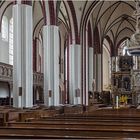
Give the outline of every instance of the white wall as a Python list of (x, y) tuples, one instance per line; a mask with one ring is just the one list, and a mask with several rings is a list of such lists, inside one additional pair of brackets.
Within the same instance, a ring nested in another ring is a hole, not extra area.
[[(6, 63), (9, 64), (9, 41), (3, 41), (1, 38), (1, 32), (0, 34), (0, 62)], [(9, 27), (9, 22), (12, 16), (12, 5), (9, 7), (8, 8), (5, 13), (4, 16), (6, 16), (8, 19), (8, 29)], [(9, 33), (8, 36), (9, 38)], [(9, 32), (9, 29), (8, 30)]]
[(106, 89), (109, 85), (110, 83), (110, 57), (109, 53), (108, 53), (106, 48), (104, 46), (103, 49), (103, 90), (108, 90)]
[(9, 64), (9, 43), (0, 39), (0, 62), (6, 63)]
[(6, 83), (4, 83), (0, 82), (0, 98), (4, 98), (8, 96), (9, 96), (8, 84)]
[(88, 62), (89, 60), (88, 65), (89, 65), (88, 68), (89, 66), (88, 73), (88, 81), (89, 79), (88, 84), (88, 91), (93, 91), (92, 82), (93, 84), (93, 56), (94, 52), (93, 51), (93, 47), (89, 47), (88, 50), (89, 48), (88, 54), (89, 52), (88, 56), (89, 56), (88, 60), (89, 58)]

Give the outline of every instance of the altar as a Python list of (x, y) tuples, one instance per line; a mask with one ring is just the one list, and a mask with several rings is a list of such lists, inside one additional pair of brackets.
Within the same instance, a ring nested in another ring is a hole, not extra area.
[(112, 97), (115, 105), (118, 104), (118, 106), (132, 105), (136, 106), (140, 104), (140, 69), (138, 69), (139, 57), (137, 56), (129, 56), (127, 53), (123, 56), (118, 56), (118, 61), (116, 65), (117, 65), (118, 69), (116, 70), (113, 69), (111, 77), (111, 84), (114, 89), (112, 91)]

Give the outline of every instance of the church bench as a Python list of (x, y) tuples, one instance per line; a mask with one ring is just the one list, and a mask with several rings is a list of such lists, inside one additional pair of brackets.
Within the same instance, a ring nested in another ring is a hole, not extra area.
[(130, 124), (134, 125), (133, 124), (139, 125), (140, 123), (140, 118), (134, 119), (133, 117), (131, 118), (112, 118), (114, 119), (110, 118), (105, 118), (101, 117), (103, 118), (98, 117), (92, 118), (93, 117), (87, 118), (88, 117), (84, 118), (78, 117), (76, 118), (45, 118), (33, 119), (29, 119), (28, 122), (35, 122), (50, 123), (55, 124), (60, 123), (64, 124), (65, 123), (72, 123), (70, 122), (77, 123), (87, 124), (90, 123), (88, 124), (97, 123), (104, 123), (102, 124), (106, 123), (111, 124), (112, 122), (115, 126), (115, 124), (120, 124), (120, 123), (124, 125), (127, 124), (132, 125)]
[[(38, 137), (50, 138), (46, 135), (51, 135), (51, 139), (59, 136), (61, 138), (79, 137), (83, 138), (86, 137), (90, 138), (97, 137), (104, 137), (118, 138), (119, 136), (122, 138), (140, 138), (140, 130), (139, 128), (127, 129), (122, 128), (118, 127), (114, 126), (116, 127), (106, 128), (102, 127), (86, 128), (85, 127), (79, 128), (65, 128), (57, 127), (53, 128), (49, 127), (48, 128), (44, 127), (39, 128), (33, 127), (0, 127), (0, 137), (2, 136), (14, 136), (12, 137), (17, 136), (18, 138), (18, 135), (23, 136), (24, 139), (27, 136), (31, 136), (35, 138)], [(6, 138), (8, 137), (4, 137)]]
[(20, 112), (19, 113), (19, 121), (25, 121), (29, 119), (34, 119), (39, 118), (44, 116), (48, 117), (52, 117), (56, 115), (57, 114), (59, 114), (59, 110), (28, 110), (30, 111)]
[(98, 120), (94, 119), (96, 120), (92, 120), (84, 119), (86, 120), (74, 119), (70, 119), (66, 120), (68, 119), (61, 120), (63, 119), (59, 120), (47, 119), (48, 120), (44, 119), (31, 119), (33, 120), (28, 120), (28, 122), (37, 122), (42, 123), (40, 122), (45, 123), (53, 123), (51, 124), (60, 123), (62, 124), (65, 123), (63, 124), (68, 123), (72, 123), (70, 122), (77, 123), (84, 123), (82, 124), (96, 123), (96, 122), (99, 123), (109, 123), (107, 124), (112, 123), (127, 123), (132, 124), (130, 123), (135, 124), (139, 124), (140, 122), (140, 121), (130, 120), (125, 121), (127, 120)]
[(7, 121), (11, 121), (15, 120), (22, 121), (26, 121), (26, 119), (31, 118), (39, 118), (44, 116), (49, 117), (55, 116), (56, 114), (60, 114), (60, 110), (59, 109), (55, 110), (49, 110), (43, 109), (45, 110), (41, 109), (37, 110), (21, 109), (8, 108), (0, 107), (0, 124), (2, 124)]
[(88, 115), (92, 115), (97, 114), (101, 115), (104, 114), (123, 114), (121, 115), (126, 114), (130, 115), (133, 114), (139, 114), (140, 113), (140, 109), (128, 108), (130, 109), (98, 109), (91, 111), (87, 111), (82, 114)]
[(91, 112), (86, 113), (88, 112), (81, 114), (68, 114), (70, 115), (65, 114), (57, 116), (54, 117), (57, 118), (78, 118), (76, 117), (85, 118), (101, 118), (99, 119), (103, 118), (116, 119), (120, 118), (121, 119), (126, 119), (124, 118), (132, 119), (130, 118), (139, 119), (140, 117), (140, 110), (135, 110), (137, 109), (133, 110), (129, 109), (131, 110), (120, 109), (122, 110), (110, 110), (104, 109), (106, 110), (97, 110), (90, 113)]
[(0, 109), (0, 125), (4, 125), (5, 122), (12, 121), (26, 121), (26, 119), (31, 118), (39, 118), (44, 116), (51, 117), (59, 113), (59, 110), (41, 110), (43, 109), (37, 110), (29, 110), (21, 109), (5, 108), (4, 107)]
[(67, 106), (64, 106), (64, 114), (69, 114), (67, 115), (72, 114), (80, 114), (84, 112), (84, 106), (80, 105), (76, 105), (70, 106), (71, 105)]
[(22, 121), (22, 122), (26, 120), (28, 118), (39, 118), (39, 114), (37, 112), (33, 111), (27, 111), (23, 112), (19, 112), (19, 116), (18, 121)]
[(114, 139), (112, 140), (119, 140), (117, 139), (122, 140), (124, 140), (124, 138), (116, 137), (117, 138), (111, 137), (105, 137), (95, 136), (97, 137), (93, 136), (92, 137), (90, 136), (74, 136), (70, 135), (72, 136), (58, 135), (48, 135), (50, 134), (46, 135), (34, 135), (36, 136), (32, 135), (24, 135), (23, 137), (23, 134), (13, 134), (15, 135), (11, 134), (0, 134), (0, 139), (88, 139), (99, 140), (103, 139), (110, 140)]
[(26, 121), (26, 119), (31, 118), (36, 118), (34, 119), (39, 118), (45, 116), (50, 117), (55, 116), (55, 115), (60, 113), (60, 110), (56, 109), (58, 110), (48, 110), (44, 109), (46, 110), (41, 109), (37, 110), (21, 109), (17, 109), (5, 107), (0, 107), (0, 125), (4, 125), (5, 122), (10, 121)]
[(79, 128), (84, 127), (84, 128), (87, 127), (92, 128), (93, 126), (93, 128), (97, 126), (98, 128), (98, 126), (103, 127), (113, 127), (111, 126), (115, 127), (113, 126), (120, 127), (130, 128), (135, 127), (140, 128), (140, 123), (128, 122), (112, 122), (114, 121), (110, 122), (99, 122), (101, 121), (86, 122), (82, 121), (78, 122), (73, 122), (67, 121), (63, 122), (47, 121), (44, 122), (38, 121), (34, 122), (10, 122), (6, 123), (6, 126), (22, 127), (66, 127), (70, 128), (74, 127), (78, 128), (76, 127), (81, 127)]
[(97, 119), (93, 120), (90, 120), (86, 119), (82, 120), (78, 119), (70, 119), (66, 120), (68, 119), (61, 120), (63, 119), (59, 120), (47, 119), (48, 120), (42, 119), (44, 120), (40, 119), (37, 120), (33, 119), (35, 120), (31, 120), (28, 122), (35, 122), (50, 123), (54, 124), (57, 123), (63, 123), (61, 124), (65, 123), (63, 124), (68, 123), (72, 123), (70, 122), (77, 123), (88, 124), (97, 123), (101, 123), (105, 124), (103, 123), (112, 124), (110, 123), (116, 124), (120, 124), (118, 123), (125, 124), (126, 123), (132, 125), (130, 124), (134, 125), (133, 124), (139, 125), (140, 121), (132, 120), (95, 120)]
[(116, 121), (114, 120), (124, 121), (122, 120), (128, 121), (132, 121), (130, 120), (135, 121), (140, 121), (140, 117), (138, 116), (127, 116), (129, 117), (125, 116), (126, 117), (118, 116), (80, 116), (82, 117), (79, 116), (75, 117), (77, 116), (70, 117), (72, 116), (66, 117), (56, 117), (50, 118), (52, 117), (44, 117), (46, 116), (40, 118), (43, 120), (59, 120), (57, 121), (66, 120), (80, 120), (78, 121), (83, 120), (111, 120)]
[(8, 112), (8, 121), (17, 121), (19, 118), (19, 112), (16, 110), (12, 110)]
[(140, 109), (130, 108), (124, 109), (126, 108), (114, 109), (101, 109), (103, 108), (99, 109), (98, 107), (98, 109), (91, 111), (85, 112), (85, 114), (101, 114), (99, 115), (104, 114), (127, 114), (125, 113), (130, 114), (135, 114), (140, 113)]
[(8, 112), (3, 111), (3, 113), (1, 110), (0, 115), (0, 126), (6, 125), (5, 124), (5, 122), (9, 121), (8, 120)]
[[(7, 123), (7, 127), (3, 127), (3, 129), (8, 129), (5, 131), (9, 131), (9, 135), (8, 133), (7, 136), (10, 135), (18, 136), (16, 137), (19, 138), (18, 135), (22, 136), (22, 133), (26, 138), (26, 136), (30, 139), (32, 134), (32, 138), (41, 138), (41, 135), (45, 137), (46, 138), (55, 138), (55, 136), (61, 138), (66, 138), (64, 137), (70, 138), (70, 137), (74, 138), (79, 137), (85, 138), (83, 137), (90, 138), (101, 137), (101, 133), (103, 138), (110, 138), (114, 139), (119, 137), (117, 136), (121, 136), (121, 138), (140, 138), (140, 120), (139, 113), (137, 114), (136, 112), (133, 116), (130, 112), (130, 115), (127, 116), (123, 115), (117, 116), (112, 117), (111, 115), (97, 114), (91, 114), (86, 116), (81, 114), (82, 115), (73, 114), (75, 115), (68, 115), (70, 116), (63, 115), (52, 117), (47, 117), (43, 116), (42, 118), (40, 118), (28, 120), (32, 122), (28, 122)], [(6, 137), (6, 134), (2, 132), (4, 131), (0, 127), (0, 134), (5, 135)], [(13, 129), (19, 132), (14, 132), (12, 129)]]

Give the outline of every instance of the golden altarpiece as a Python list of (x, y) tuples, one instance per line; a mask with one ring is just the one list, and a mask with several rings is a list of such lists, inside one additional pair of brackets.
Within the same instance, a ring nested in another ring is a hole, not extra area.
[[(140, 1), (138, 0), (136, 0), (136, 9), (133, 14), (133, 15), (136, 19), (136, 29), (135, 33), (131, 36), (129, 41), (127, 40), (126, 44), (125, 55), (123, 56), (118, 56), (118, 61), (116, 65), (118, 68), (119, 69), (114, 69), (114, 66), (112, 68), (112, 86), (115, 87), (115, 94), (114, 98), (118, 97), (117, 98), (116, 102), (118, 102), (118, 103), (122, 101), (122, 97), (125, 97), (125, 103), (130, 104), (136, 105), (140, 104), (140, 71), (139, 66), (140, 48)], [(124, 103), (124, 100), (123, 101)]]
[(116, 96), (118, 96), (118, 103), (120, 104), (124, 103), (122, 104), (138, 105), (140, 102), (140, 70), (138, 66), (139, 66), (139, 56), (130, 56), (126, 54), (123, 56), (118, 56), (117, 63), (115, 63), (116, 67), (119, 67), (118, 68), (114, 70), (112, 69), (111, 81), (112, 87), (114, 87), (115, 90), (111, 93), (115, 95), (113, 97), (116, 104), (117, 100), (116, 102)]
[[(117, 62), (116, 67), (118, 67), (117, 71), (112, 71), (112, 78), (111, 82), (113, 87), (116, 88), (116, 91), (113, 91), (112, 94), (115, 94), (113, 98), (117, 98), (115, 97), (118, 96), (119, 103), (120, 102), (124, 102), (124, 101), (120, 101), (121, 99), (124, 100), (121, 98), (125, 98), (125, 102), (125, 103), (130, 104), (132, 104), (133, 101), (132, 100), (131, 80), (131, 71), (133, 67), (133, 57), (131, 56), (126, 55), (122, 56), (119, 56)], [(115, 100), (117, 99), (113, 99)]]

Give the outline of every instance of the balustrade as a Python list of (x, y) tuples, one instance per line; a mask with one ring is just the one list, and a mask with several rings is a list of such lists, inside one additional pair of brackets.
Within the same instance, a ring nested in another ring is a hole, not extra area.
[[(13, 82), (13, 66), (11, 65), (0, 62), (0, 81), (9, 82)], [(39, 86), (43, 86), (43, 73), (34, 72), (33, 75), (33, 84)]]

